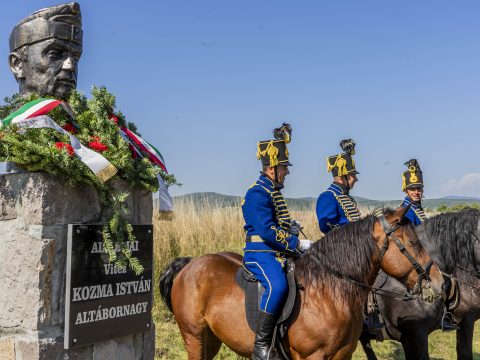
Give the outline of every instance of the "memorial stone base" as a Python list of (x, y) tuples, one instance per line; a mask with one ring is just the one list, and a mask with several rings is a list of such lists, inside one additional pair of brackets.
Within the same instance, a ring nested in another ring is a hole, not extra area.
[[(42, 359), (49, 360), (82, 359), (148, 360), (154, 358), (154, 343), (155, 335), (154, 326), (150, 331), (102, 342), (76, 349), (64, 350), (65, 286), (66, 257), (68, 232), (67, 224), (98, 223), (102, 222), (100, 207), (96, 191), (90, 187), (70, 187), (55, 177), (42, 173), (30, 173), (26, 172), (0, 175), (0, 359), (31, 360)], [(131, 224), (152, 224), (152, 194), (144, 190), (130, 190), (131, 195), (128, 201), (131, 212)], [(117, 182), (117, 188), (126, 188), (125, 184)]]

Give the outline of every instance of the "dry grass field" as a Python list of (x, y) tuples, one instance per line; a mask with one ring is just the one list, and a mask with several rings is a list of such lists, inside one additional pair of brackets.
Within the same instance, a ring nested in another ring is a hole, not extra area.
[[(243, 221), (240, 207), (218, 207), (215, 203), (207, 204), (200, 210), (195, 208), (192, 202), (184, 201), (175, 203), (175, 215), (172, 220), (155, 219), (155, 278), (158, 282), (159, 275), (172, 259), (178, 256), (195, 256), (222, 251), (232, 251), (241, 253), (244, 244)], [(156, 360), (162, 359), (175, 360), (187, 359), (180, 333), (172, 315), (161, 301), (157, 285), (155, 291), (155, 302), (153, 314), (156, 327)], [(438, 331), (431, 334), (429, 343), (431, 359), (440, 360), (446, 360), (455, 359), (455, 337), (453, 333), (443, 333)], [(321, 238), (316, 221), (314, 209), (309, 211), (293, 212), (293, 217), (301, 222), (305, 227), (305, 233), (312, 239)], [(398, 343), (391, 341), (373, 344), (380, 359), (392, 359), (397, 360), (404, 359), (401, 347)], [(224, 346), (216, 359), (241, 359)], [(480, 333), (477, 329), (474, 339), (475, 359), (480, 360)], [(353, 358), (354, 360), (366, 359), (359, 346)], [(367, 213), (370, 209), (363, 209), (362, 213)]]

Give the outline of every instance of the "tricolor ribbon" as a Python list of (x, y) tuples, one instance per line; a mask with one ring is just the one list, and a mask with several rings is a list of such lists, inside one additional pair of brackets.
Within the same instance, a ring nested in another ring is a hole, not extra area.
[(68, 104), (58, 100), (50, 99), (38, 99), (26, 104), (16, 111), (11, 114), (6, 118), (2, 120), (0, 128), (15, 125), (22, 129), (46, 128), (50, 128), (69, 137), (71, 145), (77, 157), (98, 177), (100, 181), (105, 182), (117, 173), (117, 169), (103, 156), (81, 144), (77, 138), (61, 127), (52, 119), (47, 114), (58, 106), (62, 106), (73, 119), (74, 113)]
[[(139, 136), (124, 126), (122, 127), (118, 126), (119, 135), (130, 145), (137, 155), (143, 158), (146, 156), (152, 164), (158, 166), (168, 174), (165, 164), (165, 162), (161, 154), (155, 147), (144, 140)], [(169, 212), (173, 211), (173, 201), (166, 185), (162, 177), (157, 174), (157, 178), (159, 185), (158, 196), (159, 194), (159, 208), (160, 212)], [(113, 113), (110, 118), (116, 122), (117, 118)]]
[(139, 136), (131, 131), (126, 127), (121, 127), (121, 129), (126, 135), (135, 145), (137, 147), (148, 155), (148, 159), (154, 164), (159, 166), (163, 171), (168, 172), (164, 163), (163, 158), (159, 152), (154, 147), (144, 140)]
[(19, 109), (1, 121), (0, 128), (8, 126), (12, 124), (16, 124), (27, 119), (32, 118), (38, 116), (47, 114), (58, 106), (62, 106), (65, 111), (74, 119), (74, 114), (72, 110), (68, 104), (58, 100), (52, 99), (43, 99), (41, 98), (30, 102), (24, 105)]

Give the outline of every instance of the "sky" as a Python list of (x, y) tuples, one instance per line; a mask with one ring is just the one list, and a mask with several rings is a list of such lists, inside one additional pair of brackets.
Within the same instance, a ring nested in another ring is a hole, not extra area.
[[(480, 134), (480, 1), (417, 1), (349, 0), (339, 1), (233, 0), (163, 1), (80, 0), (83, 18), (84, 50), (79, 66), (78, 88), (88, 95), (92, 85), (103, 85), (116, 95), (118, 109), (136, 124), (146, 140), (156, 145), (166, 159), (167, 167), (184, 186), (171, 188), (172, 195), (204, 191), (242, 196), (259, 175), (260, 163), (256, 158), (256, 141), (270, 139), (272, 129), (286, 121), (293, 125), (293, 135), (289, 150), (292, 167), (283, 192), (288, 197), (315, 197), (329, 185), (332, 176), (326, 172), (326, 156), (338, 154), (340, 139), (353, 138), (357, 143), (355, 159), (360, 176), (351, 194), (381, 200), (401, 198), (401, 174), (408, 159), (417, 157), (423, 170), (426, 198), (436, 198), (451, 195), (480, 196), (479, 138)], [(34, 11), (60, 2), (47, 0), (19, 0), (3, 3), (0, 17), (0, 85), (0, 97), (8, 96), (17, 91), (18, 87), (8, 67), (8, 37), (14, 24)]]

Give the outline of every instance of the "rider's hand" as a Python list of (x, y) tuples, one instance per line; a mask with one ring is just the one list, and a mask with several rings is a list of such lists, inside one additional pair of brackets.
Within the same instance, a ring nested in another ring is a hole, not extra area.
[(301, 222), (295, 221), (297, 220), (292, 220), (291, 222), (290, 231), (289, 229), (290, 234), (298, 236), (301, 230), (303, 229), (300, 223)]
[(298, 248), (303, 251), (304, 251), (308, 250), (311, 246), (312, 245), (312, 241), (304, 239), (300, 239), (299, 241)]

